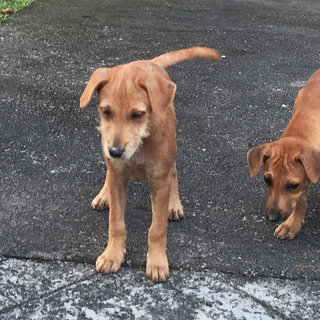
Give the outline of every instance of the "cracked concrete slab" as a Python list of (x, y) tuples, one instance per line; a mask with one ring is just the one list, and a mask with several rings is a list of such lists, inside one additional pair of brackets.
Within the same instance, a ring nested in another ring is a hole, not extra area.
[(319, 281), (307, 282), (303, 280), (255, 279), (248, 281), (244, 278), (204, 271), (200, 272), (174, 271), (167, 283), (154, 285), (151, 281), (146, 279), (142, 270), (124, 268), (117, 274), (105, 276), (94, 272), (92, 265), (63, 262), (42, 263), (29, 260), (1, 259), (0, 264), (0, 276), (2, 280), (0, 286), (0, 314), (3, 319), (93, 319), (212, 319), (315, 319), (320, 316), (320, 312), (318, 308), (319, 290)]
[[(320, 225), (318, 185), (310, 187), (306, 225), (294, 241), (280, 241), (272, 236), (276, 226), (264, 218), (265, 191), (261, 176), (250, 180), (246, 162), (246, 153), (250, 147), (278, 138), (290, 118), (292, 106), (298, 91), (320, 64), (319, 3), (311, 0), (258, 1), (226, 0), (180, 1), (46, 0), (37, 1), (17, 14), (17, 23), (4, 23), (0, 29), (0, 149), (0, 256), (53, 262), (32, 265), (28, 270), (30, 283), (17, 301), (17, 317), (23, 317), (23, 312), (39, 310), (34, 288), (43, 294), (43, 299), (50, 307), (67, 312), (70, 301), (63, 308), (54, 292), (52, 305), (46, 294), (52, 290), (41, 283), (52, 282), (60, 288), (60, 277), (75, 277), (74, 282), (88, 275), (91, 287), (100, 288), (99, 281), (115, 284), (99, 290), (110, 298), (127, 279), (144, 284), (153, 299), (157, 291), (143, 279), (147, 246), (147, 231), (151, 221), (151, 208), (148, 184), (142, 181), (130, 184), (126, 216), (128, 239), (125, 269), (110, 278), (95, 274), (91, 266), (107, 242), (108, 212), (93, 212), (89, 203), (103, 185), (105, 171), (97, 127), (96, 99), (84, 110), (79, 109), (79, 97), (94, 68), (112, 66), (138, 59), (148, 59), (167, 51), (198, 45), (216, 48), (225, 56), (219, 64), (197, 59), (167, 68), (177, 87), (175, 103), (177, 118), (178, 155), (177, 160), (181, 196), (186, 217), (183, 221), (168, 224), (168, 256), (172, 272), (169, 282), (178, 288), (193, 286), (187, 279), (196, 279), (190, 295), (183, 291), (183, 296), (195, 296), (191, 304), (207, 318), (217, 317), (214, 310), (221, 310), (220, 317), (232, 317), (234, 310), (219, 309), (216, 290), (210, 283), (225, 281), (231, 291), (252, 303), (252, 317), (256, 316), (302, 319), (309, 315), (318, 316), (316, 303), (320, 270), (319, 246)], [(88, 313), (102, 310), (93, 305), (91, 310), (86, 304), (96, 300), (80, 285), (81, 291), (73, 292), (82, 304), (81, 294), (88, 298), (84, 305)], [(0, 264), (8, 266), (5, 273), (10, 274), (28, 261), (2, 259)], [(16, 294), (9, 283), (0, 281), (4, 292), (12, 290), (12, 296), (1, 293), (2, 300), (12, 304)], [(124, 317), (121, 310), (131, 317), (130, 300), (121, 295), (119, 318)], [(193, 289), (202, 285), (208, 288), (208, 305)], [(39, 268), (39, 285), (33, 282), (33, 268)], [(47, 278), (55, 267), (60, 267), (62, 274)], [(300, 305), (295, 298), (285, 300), (292, 292), (301, 297)], [(177, 305), (184, 313), (187, 303), (179, 299)], [(100, 304), (105, 303), (102, 295), (94, 290)], [(185, 318), (195, 318), (197, 314), (185, 312)], [(29, 294), (31, 306), (21, 301)], [(169, 287), (155, 286), (164, 293)], [(168, 293), (172, 299), (174, 290)], [(152, 314), (153, 308), (145, 309)]]

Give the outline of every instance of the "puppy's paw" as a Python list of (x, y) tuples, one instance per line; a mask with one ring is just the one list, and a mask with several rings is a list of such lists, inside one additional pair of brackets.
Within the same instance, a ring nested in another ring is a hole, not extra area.
[(91, 205), (93, 209), (101, 211), (102, 210), (107, 209), (109, 208), (109, 204), (108, 197), (106, 194), (101, 194), (101, 191), (92, 201)]
[(289, 239), (291, 240), (300, 232), (302, 225), (303, 224), (299, 223), (291, 224), (286, 221), (282, 223), (276, 228), (274, 235), (278, 238), (281, 239)]
[(155, 259), (148, 257), (147, 260), (146, 275), (154, 282), (165, 282), (169, 275), (169, 267), (167, 257), (162, 258), (162, 259), (158, 257)]
[(123, 261), (123, 257), (122, 259), (118, 257), (111, 257), (110, 255), (103, 253), (105, 254), (100, 255), (96, 261), (96, 269), (98, 272), (107, 273), (113, 273), (117, 272), (120, 268)]
[(169, 213), (168, 211), (169, 216), (169, 220), (174, 221), (176, 221), (182, 219), (184, 216), (183, 208), (181, 204), (180, 199), (179, 201), (173, 202), (170, 201), (169, 206)]

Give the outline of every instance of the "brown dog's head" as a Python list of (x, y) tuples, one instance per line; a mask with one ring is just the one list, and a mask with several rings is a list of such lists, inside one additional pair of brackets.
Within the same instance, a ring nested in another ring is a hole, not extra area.
[(305, 195), (309, 182), (316, 183), (320, 175), (320, 152), (308, 146), (294, 138), (282, 138), (280, 140), (262, 145), (249, 150), (247, 157), (251, 177), (257, 176), (263, 163), (264, 165), (264, 178), (268, 193), (267, 206), (267, 213), (269, 221), (277, 221), (288, 217), (295, 208), (298, 201), (301, 197)]
[(101, 68), (94, 71), (80, 99), (80, 107), (83, 108), (89, 103), (94, 92), (97, 91), (99, 99), (99, 112), (101, 120), (100, 128), (104, 153), (109, 158), (117, 158), (130, 159), (142, 143), (143, 139), (148, 137), (151, 124), (154, 121), (165, 121), (166, 112), (173, 100), (175, 92), (176, 86), (170, 79), (165, 70), (147, 61), (139, 61), (111, 68)]

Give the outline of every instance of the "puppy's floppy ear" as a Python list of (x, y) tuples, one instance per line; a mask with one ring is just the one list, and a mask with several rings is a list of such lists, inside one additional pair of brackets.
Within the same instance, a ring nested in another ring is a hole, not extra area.
[(94, 71), (90, 78), (84, 91), (83, 91), (82, 95), (80, 99), (80, 107), (82, 108), (86, 106), (90, 101), (95, 90), (97, 90), (100, 85), (108, 82), (110, 72), (108, 68), (99, 68)]
[(176, 85), (172, 81), (157, 73), (152, 72), (148, 73), (138, 80), (138, 83), (143, 89), (147, 91), (151, 105), (151, 109), (157, 116), (163, 119), (165, 116), (165, 112), (167, 108), (173, 100), (175, 93), (176, 89)]
[(306, 173), (308, 177), (312, 183), (316, 183), (318, 180), (320, 176), (320, 152), (312, 148), (305, 148), (299, 158), (304, 166)]
[(270, 152), (270, 148), (269, 144), (264, 144), (257, 147), (250, 149), (247, 154), (247, 160), (250, 172), (250, 177), (255, 177), (259, 172), (262, 164), (265, 159), (265, 157), (269, 156)]

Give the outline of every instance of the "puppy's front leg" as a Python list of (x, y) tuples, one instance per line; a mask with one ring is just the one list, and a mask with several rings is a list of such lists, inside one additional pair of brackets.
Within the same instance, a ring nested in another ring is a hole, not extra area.
[(307, 197), (306, 192), (299, 200), (296, 205), (296, 207), (289, 217), (288, 216), (287, 220), (280, 224), (276, 229), (274, 235), (279, 238), (282, 239), (293, 239), (300, 231), (304, 223), (305, 219), (306, 210), (307, 204)]
[(105, 182), (103, 187), (100, 191), (98, 195), (93, 199), (91, 205), (93, 209), (98, 210), (103, 210), (108, 208), (109, 206), (108, 191), (107, 176), (107, 172)]
[(110, 208), (109, 213), (109, 235), (108, 244), (105, 250), (98, 258), (96, 262), (96, 270), (106, 273), (109, 273), (118, 271), (124, 259), (126, 238), (126, 233), (124, 217), (127, 191), (128, 180), (120, 175), (115, 176), (112, 172), (112, 170), (108, 170), (107, 175), (106, 183), (109, 193), (109, 204)]
[(170, 191), (169, 202), (169, 206), (168, 211), (169, 209), (169, 220), (178, 220), (182, 218), (183, 218), (184, 214), (183, 213), (183, 208), (180, 199), (178, 188), (178, 179), (177, 175), (176, 164), (174, 163), (170, 170), (169, 176), (170, 178)]
[[(103, 187), (100, 191), (98, 195), (93, 199), (91, 205), (93, 209), (98, 210), (103, 210), (108, 208), (109, 206), (108, 188), (107, 177), (108, 173), (106, 171), (106, 177), (105, 182)], [(106, 156), (104, 154), (104, 158), (106, 163), (106, 169), (108, 161)]]
[(148, 247), (146, 271), (147, 276), (155, 282), (164, 282), (169, 275), (169, 267), (166, 253), (168, 213), (168, 208), (170, 189), (170, 180), (169, 176), (162, 178), (158, 178), (150, 181), (152, 202), (152, 209), (153, 215), (151, 227), (150, 226), (148, 237)]

